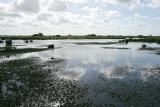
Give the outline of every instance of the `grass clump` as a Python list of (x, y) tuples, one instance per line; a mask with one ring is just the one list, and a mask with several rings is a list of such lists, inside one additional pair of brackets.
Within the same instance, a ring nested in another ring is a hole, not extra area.
[(77, 45), (107, 45), (119, 43), (120, 42), (71, 42)]
[(124, 48), (112, 47), (103, 47), (101, 48), (108, 49), (121, 49), (128, 50), (130, 48)]
[(0, 50), (0, 56), (5, 56), (19, 54), (32, 52), (36, 52), (48, 50), (48, 48), (32, 48), (18, 49), (14, 49), (10, 47), (5, 47), (5, 49), (4, 50)]

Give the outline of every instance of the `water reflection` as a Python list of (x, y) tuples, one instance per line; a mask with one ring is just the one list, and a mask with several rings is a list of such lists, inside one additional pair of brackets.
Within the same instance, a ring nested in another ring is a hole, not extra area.
[[(130, 48), (129, 50), (111, 49), (102, 49), (107, 45), (76, 45), (69, 42), (94, 42), (92, 41), (106, 42), (106, 40), (70, 40), (54, 41), (35, 41), (27, 46), (40, 47), (41, 45), (54, 44), (58, 47), (63, 47), (59, 49), (40, 52), (23, 54), (15, 56), (11, 56), (8, 58), (4, 57), (0, 59), (2, 61), (19, 59), (23, 59), (33, 57), (38, 57), (40, 62), (44, 62), (45, 66), (40, 65), (40, 68), (36, 68), (45, 70), (53, 71), (46, 74), (43, 72), (35, 73), (34, 75), (34, 70), (37, 71), (34, 66), (32, 72), (22, 74), (18, 71), (15, 75), (10, 76), (10, 78), (14, 78), (21, 77), (20, 81), (14, 81), (10, 82), (15, 85), (17, 89), (24, 89), (24, 90), (28, 89), (26, 93), (29, 98), (27, 101), (27, 97), (22, 96), (25, 100), (22, 100), (24, 104), (29, 102), (30, 98), (32, 94), (36, 99), (32, 99), (34, 104), (38, 104), (37, 101), (43, 102), (47, 100), (47, 104), (54, 105), (53, 103), (58, 104), (66, 103), (71, 101), (66, 101), (66, 98), (71, 99), (72, 103), (76, 103), (73, 100), (74, 99), (81, 104), (88, 102), (87, 105), (90, 106), (110, 106), (108, 105), (117, 106), (159, 106), (160, 88), (160, 79), (159, 56), (145, 51), (136, 51), (144, 43), (130, 43), (125, 45), (121, 44), (114, 44), (106, 46), (108, 47), (121, 47)], [(3, 79), (8, 81), (2, 83), (2, 89), (3, 93), (12, 94), (12, 91), (6, 91), (10, 84), (9, 78), (7, 76)], [(27, 80), (23, 82), (23, 78), (29, 78), (29, 76), (35, 81), (40, 81), (41, 86), (37, 87), (35, 82)], [(75, 85), (70, 83), (75, 82), (75, 80), (78, 84), (82, 82), (84, 83), (82, 87), (81, 86), (82, 90), (76, 86), (75, 90), (69, 90), (74, 89)], [(76, 96), (77, 90), (83, 93), (80, 100)], [(63, 61), (51, 60), (51, 57), (63, 59)], [(55, 95), (57, 95), (57, 99), (45, 100)], [(154, 44), (147, 44), (153, 47), (157, 47), (160, 45)], [(26, 83), (33, 84), (32, 87), (27, 88)], [(35, 75), (40, 75), (40, 78), (35, 78), (38, 80), (34, 80)], [(70, 97), (68, 93), (72, 93), (72, 100)], [(2, 66), (0, 71), (5, 70)], [(35, 97), (34, 93), (40, 94)], [(20, 40), (18, 44), (23, 44)], [(40, 91), (41, 87), (45, 91)], [(33, 93), (28, 92), (28, 90), (33, 91)], [(12, 74), (10, 71), (7, 75)], [(82, 92), (85, 90), (85, 94)], [(37, 92), (38, 89), (40, 92)], [(46, 95), (48, 98), (45, 98)], [(87, 86), (84, 88), (83, 86)], [(11, 69), (10, 67), (7, 68)]]
[(66, 71), (58, 72), (57, 75), (61, 78), (63, 78), (71, 80), (73, 79), (74, 80), (78, 80), (85, 74), (86, 70), (85, 68), (79, 67), (75, 67), (73, 68), (69, 68), (64, 70)]
[(100, 69), (100, 73), (102, 73), (106, 75), (108, 79), (109, 78), (118, 78), (122, 79), (126, 77), (128, 73), (132, 72), (133, 70), (133, 68), (125, 67), (110, 67), (106, 68), (102, 68)]

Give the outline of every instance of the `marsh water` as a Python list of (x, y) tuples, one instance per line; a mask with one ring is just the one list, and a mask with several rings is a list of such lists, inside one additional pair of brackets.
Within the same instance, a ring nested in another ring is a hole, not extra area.
[[(156, 51), (139, 50), (144, 43), (137, 42), (130, 42), (127, 44), (123, 43), (107, 44), (108, 45), (103, 44), (99, 45), (100, 44), (95, 44), (77, 45), (76, 42), (117, 42), (120, 40), (114, 39), (115, 40), (109, 39), (95, 39), (91, 40), (35, 40), (31, 43), (26, 43), (22, 40), (14, 40), (13, 43), (17, 48), (43, 48), (48, 46), (46, 45), (54, 44), (56, 49), (39, 52), (36, 52), (6, 56), (0, 57), (0, 62), (18, 60), (26, 59), (31, 58), (39, 58), (37, 63), (41, 62), (45, 62), (57, 59), (64, 59), (56, 64), (50, 64), (44, 67), (49, 67), (54, 73), (57, 78), (61, 80), (75, 82), (80, 83), (86, 87), (85, 93), (83, 93), (82, 98), (80, 102), (83, 103), (83, 100), (87, 101), (87, 105), (115, 106), (121, 107), (126, 106), (156, 106), (154, 107), (160, 106), (160, 98), (159, 100), (160, 94), (160, 55), (154, 53)], [(160, 47), (160, 45), (153, 43), (145, 43), (148, 47)], [(7, 90), (3, 83), (2, 89), (2, 93), (5, 94), (6, 90)], [(55, 67), (58, 68), (58, 72), (54, 72)], [(6, 44), (0, 44), (0, 47), (2, 47)], [(53, 105), (51, 106), (56, 106), (55, 104)], [(57, 101), (62, 99), (58, 99)]]

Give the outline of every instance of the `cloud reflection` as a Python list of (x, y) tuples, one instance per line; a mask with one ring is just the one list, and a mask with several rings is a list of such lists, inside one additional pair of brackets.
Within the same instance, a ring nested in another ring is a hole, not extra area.
[(68, 79), (72, 80), (71, 79), (75, 80), (79, 80), (81, 77), (82, 76), (85, 74), (86, 70), (86, 68), (80, 67), (74, 67), (72, 68), (68, 68), (64, 71), (60, 72), (57, 73), (60, 78)]
[(105, 75), (109, 78), (115, 78), (124, 79), (127, 75), (127, 74), (132, 72), (134, 70), (132, 68), (126, 67), (108, 67), (106, 68), (102, 68), (100, 69), (100, 73), (106, 74)]

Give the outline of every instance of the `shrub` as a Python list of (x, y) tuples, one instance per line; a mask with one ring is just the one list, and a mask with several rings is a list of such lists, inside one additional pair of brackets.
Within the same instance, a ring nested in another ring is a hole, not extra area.
[(129, 40), (127, 39), (126, 38), (125, 43), (128, 44)]
[(28, 40), (25, 40), (25, 43), (28, 43)]
[(30, 42), (33, 42), (33, 40), (30, 40)]
[(6, 40), (5, 42), (7, 47), (8, 46), (12, 46), (12, 40), (8, 39), (10, 40)]
[(11, 52), (12, 50), (12, 46), (6, 46), (4, 49), (5, 52)]
[(148, 46), (144, 44), (143, 43), (142, 48), (146, 48)]
[(12, 40), (7, 40), (5, 41), (6, 43), (6, 47), (5, 45), (4, 51), (7, 52), (15, 51), (17, 49), (14, 47), (12, 47)]
[(54, 48), (54, 45), (52, 44), (47, 46), (49, 47), (47, 48)]

